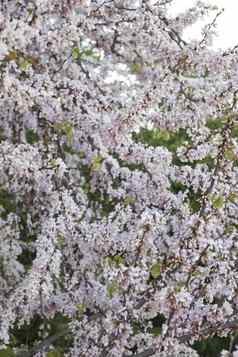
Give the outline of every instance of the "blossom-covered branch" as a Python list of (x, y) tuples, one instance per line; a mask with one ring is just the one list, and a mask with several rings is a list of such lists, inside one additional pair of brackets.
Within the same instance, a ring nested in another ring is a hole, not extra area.
[[(213, 334), (229, 336), (237, 326), (238, 190), (238, 144), (237, 95), (238, 47), (225, 51), (214, 51), (209, 47), (220, 10), (202, 1), (173, 18), (168, 11), (174, 0), (96, 0), (92, 1), (64, 0), (1, 1), (0, 10), (0, 232), (0, 341), (2, 350), (32, 356), (51, 352), (70, 357), (179, 356), (197, 356), (195, 341)], [(185, 29), (211, 12), (215, 19), (202, 30), (201, 39), (186, 42), (182, 35)], [(229, 354), (234, 353), (235, 343), (231, 343)]]

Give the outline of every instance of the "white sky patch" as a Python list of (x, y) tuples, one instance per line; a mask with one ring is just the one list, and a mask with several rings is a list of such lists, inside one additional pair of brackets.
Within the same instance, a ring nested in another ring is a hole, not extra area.
[[(214, 39), (213, 48), (226, 48), (235, 46), (238, 42), (238, 21), (237, 17), (238, 11), (238, 0), (210, 0), (206, 2), (211, 4), (216, 5), (220, 8), (224, 8), (225, 10), (223, 14), (219, 18), (217, 25), (217, 33), (218, 37)], [(182, 12), (187, 8), (192, 7), (196, 2), (196, 0), (174, 0), (171, 6), (170, 13), (175, 16), (177, 13)], [(213, 19), (212, 16), (205, 21), (201, 22), (189, 28), (184, 35), (184, 39), (191, 39), (200, 38), (201, 27)]]
[(116, 81), (119, 81), (124, 82), (125, 80), (125, 76), (120, 75), (115, 71), (109, 71), (108, 75), (105, 79), (104, 81), (106, 84), (110, 84)]
[(107, 76), (104, 80), (104, 81), (106, 84), (110, 84), (116, 82), (116, 81), (123, 82), (129, 85), (135, 83), (136, 79), (136, 77), (134, 74), (130, 74), (127, 64), (119, 63), (116, 65), (116, 69), (118, 70), (114, 71), (112, 70), (108, 72)]

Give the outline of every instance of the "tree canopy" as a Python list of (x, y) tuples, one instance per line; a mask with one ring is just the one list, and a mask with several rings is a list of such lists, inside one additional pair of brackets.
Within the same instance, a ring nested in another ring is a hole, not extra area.
[[(238, 284), (238, 129), (237, 94), (238, 52), (236, 47), (223, 51), (213, 51), (210, 46), (220, 9), (201, 1), (185, 12), (172, 17), (168, 10), (174, 0), (3, 0), (0, 4), (0, 258), (0, 356), (71, 357), (171, 357), (222, 356), (237, 357), (235, 332), (238, 326)], [(211, 12), (215, 19), (204, 27), (201, 39), (188, 42), (183, 40), (183, 30)], [(216, 351), (209, 348), (216, 343)]]

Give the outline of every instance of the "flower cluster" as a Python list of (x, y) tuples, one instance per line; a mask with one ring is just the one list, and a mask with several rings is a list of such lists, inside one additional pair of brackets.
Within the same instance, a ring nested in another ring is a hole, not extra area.
[[(183, 40), (183, 30), (211, 11), (216, 18), (219, 10), (200, 1), (192, 8), (172, 19), (168, 11), (172, 0), (93, 0), (89, 1), (71, 0), (1, 1), (0, 10), (0, 171), (0, 340), (3, 349), (13, 349), (20, 356), (36, 356), (55, 351), (65, 356), (104, 357), (197, 356), (193, 342), (214, 334), (226, 336), (237, 328), (238, 254), (238, 108), (238, 52), (236, 47), (225, 52), (212, 50), (208, 47), (216, 22), (205, 26), (202, 39), (190, 43)], [(29, 344), (24, 336), (34, 326), (35, 334)], [(232, 354), (235, 344), (222, 355)]]

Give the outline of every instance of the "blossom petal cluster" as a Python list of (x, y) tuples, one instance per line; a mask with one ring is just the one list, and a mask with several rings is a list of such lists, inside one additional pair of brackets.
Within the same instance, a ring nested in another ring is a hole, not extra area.
[[(0, 4), (0, 287), (0, 343), (3, 349), (10, 346), (20, 355), (38, 356), (56, 348), (62, 336), (65, 340), (64, 356), (132, 357), (198, 356), (193, 343), (214, 334), (226, 336), (237, 328), (238, 292), (238, 109), (238, 48), (215, 51), (209, 48), (216, 22), (207, 25), (200, 40), (186, 42), (182, 36), (186, 28), (210, 13), (217, 17), (220, 9), (200, 1), (193, 7), (175, 17), (170, 17), (169, 8), (174, 0), (87, 0), (8, 0)], [(36, 335), (29, 347), (20, 332), (35, 325)], [(63, 328), (56, 332), (53, 327), (58, 323)]]

